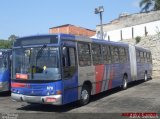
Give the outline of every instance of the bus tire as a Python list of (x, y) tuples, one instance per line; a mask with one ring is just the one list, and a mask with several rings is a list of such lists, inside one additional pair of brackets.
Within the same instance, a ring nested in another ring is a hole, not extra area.
[(85, 85), (82, 87), (82, 90), (80, 96), (80, 101), (79, 102), (80, 106), (81, 106), (85, 105), (89, 103), (91, 94), (91, 90), (89, 86)]
[(147, 73), (145, 71), (144, 77), (144, 81), (147, 81), (148, 80)]
[(127, 79), (127, 77), (128, 76), (124, 75), (122, 83), (122, 88), (123, 90), (127, 89), (128, 84)]

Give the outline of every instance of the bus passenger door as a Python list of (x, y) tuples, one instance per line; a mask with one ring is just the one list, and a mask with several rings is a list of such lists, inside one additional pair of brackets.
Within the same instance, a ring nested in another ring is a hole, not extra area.
[(64, 45), (62, 48), (62, 67), (63, 65), (62, 69), (63, 85), (63, 104), (69, 103), (77, 100), (78, 98), (78, 74), (76, 56), (76, 50), (74, 45), (72, 46), (71, 44), (70, 46)]

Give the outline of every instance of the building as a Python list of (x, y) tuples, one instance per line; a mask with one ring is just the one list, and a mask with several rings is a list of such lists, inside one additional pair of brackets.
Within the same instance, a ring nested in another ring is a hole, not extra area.
[(54, 27), (53, 27), (49, 29), (49, 33), (53, 34), (56, 33), (73, 34), (71, 35), (83, 36), (90, 37), (95, 35), (96, 33), (96, 31), (89, 29), (81, 27), (79, 27), (74, 25), (68, 24), (63, 25)]
[[(160, 11), (153, 11), (145, 13), (141, 13), (131, 14), (131, 15), (124, 13), (126, 14), (121, 14), (118, 18), (114, 20), (109, 23), (103, 25), (104, 32), (104, 36), (106, 40), (117, 41), (119, 41), (123, 39), (130, 39), (138, 37), (136, 36), (144, 37), (142, 36), (154, 35), (160, 32)], [(97, 33), (97, 37), (100, 31), (100, 28), (99, 24), (96, 28)]]

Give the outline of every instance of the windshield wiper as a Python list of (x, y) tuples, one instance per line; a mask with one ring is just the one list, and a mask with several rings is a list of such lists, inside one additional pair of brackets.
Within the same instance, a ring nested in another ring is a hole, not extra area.
[(37, 70), (37, 60), (40, 59), (44, 50), (44, 48), (48, 47), (46, 46), (48, 45), (44, 44), (37, 53), (36, 60), (35, 64), (36, 62), (36, 66), (31, 66), (31, 74), (32, 80), (34, 77), (34, 69)]
[(37, 61), (40, 57), (41, 59), (42, 54), (44, 50), (44, 47), (45, 49), (47, 45), (44, 44), (40, 49), (37, 54), (36, 59), (36, 67), (37, 65)]

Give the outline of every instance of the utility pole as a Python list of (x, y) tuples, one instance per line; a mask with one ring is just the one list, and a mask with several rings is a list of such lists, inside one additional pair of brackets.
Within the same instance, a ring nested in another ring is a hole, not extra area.
[(101, 38), (102, 40), (104, 35), (103, 32), (103, 25), (102, 18), (102, 14), (104, 11), (104, 10), (103, 6), (99, 6), (98, 8), (95, 8), (95, 14), (100, 14), (100, 28)]

